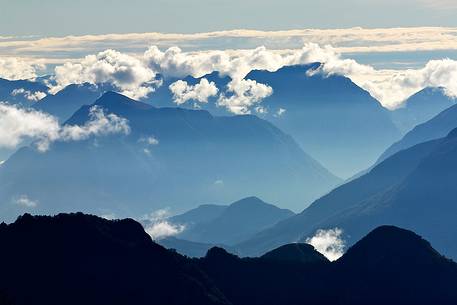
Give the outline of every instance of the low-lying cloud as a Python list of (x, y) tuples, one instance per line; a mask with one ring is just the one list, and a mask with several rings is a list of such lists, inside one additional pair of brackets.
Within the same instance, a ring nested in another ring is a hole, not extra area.
[(32, 92), (23, 88), (17, 88), (19, 89), (15, 89), (11, 92), (11, 96), (21, 96), (32, 102), (35, 102), (40, 100), (47, 96), (47, 95), (45, 92), (39, 91)]
[[(269, 96), (273, 93), (273, 89), (269, 86), (264, 84), (258, 83), (256, 81), (248, 79), (242, 79), (240, 80), (232, 80), (227, 86), (227, 91), (228, 95), (222, 94), (217, 102), (217, 105), (227, 108), (231, 112), (235, 114), (249, 114), (252, 107), (262, 102), (263, 99)], [(259, 107), (256, 111), (262, 112), (263, 107)]]
[(341, 257), (344, 253), (345, 244), (341, 237), (343, 232), (338, 228), (333, 229), (325, 230), (318, 230), (314, 236), (306, 240), (306, 244), (307, 243), (311, 245), (319, 252), (328, 258), (330, 261), (334, 261)]
[(185, 81), (179, 80), (171, 84), (169, 88), (173, 95), (173, 101), (178, 105), (183, 104), (190, 100), (195, 101), (201, 103), (207, 103), (209, 98), (217, 95), (219, 91), (214, 82), (209, 82), (206, 78), (202, 78), (200, 82), (194, 85), (190, 85)]
[(45, 113), (30, 109), (25, 109), (12, 105), (0, 103), (0, 147), (15, 148), (22, 144), (27, 140), (32, 140), (39, 151), (44, 152), (48, 150), (52, 142), (59, 141), (78, 141), (87, 139), (92, 136), (104, 136), (112, 134), (127, 134), (131, 131), (127, 120), (114, 114), (105, 114), (101, 108), (95, 106), (90, 109), (89, 119), (83, 126), (73, 125), (59, 125), (57, 118)]
[(172, 224), (166, 219), (170, 216), (169, 209), (160, 209), (142, 217), (141, 220), (145, 225), (145, 231), (150, 235), (153, 240), (160, 240), (168, 237), (177, 235), (185, 230), (185, 226), (180, 224)]

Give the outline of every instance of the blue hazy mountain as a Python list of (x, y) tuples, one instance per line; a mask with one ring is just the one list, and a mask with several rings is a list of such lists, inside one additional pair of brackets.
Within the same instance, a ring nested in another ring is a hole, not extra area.
[(186, 225), (187, 228), (190, 228), (201, 223), (210, 222), (218, 217), (227, 209), (228, 205), (204, 204), (199, 206), (184, 213), (167, 218), (171, 223), (178, 224)]
[[(218, 244), (232, 245), (243, 241), (251, 237), (255, 234), (281, 221), (294, 215), (292, 211), (285, 209), (281, 209), (271, 204), (266, 203), (256, 197), (248, 197), (233, 203), (227, 207), (222, 211), (217, 210), (217, 216), (214, 214), (204, 220), (196, 221), (194, 216), (190, 223), (186, 219), (181, 216), (171, 218), (170, 221), (175, 224), (183, 225), (187, 228), (176, 237), (181, 239), (208, 244)], [(207, 213), (208, 209), (203, 210), (199, 207), (198, 211)]]
[[(128, 136), (116, 135), (76, 142), (55, 142), (47, 153), (38, 152), (31, 148), (21, 149), (0, 167), (2, 215), (16, 216), (23, 208), (11, 203), (24, 194), (39, 202), (34, 211), (41, 213), (81, 210), (99, 214), (105, 211), (126, 215), (138, 216), (167, 206), (177, 211), (185, 210), (204, 202), (228, 202), (251, 195), (259, 196), (271, 202), (277, 202), (286, 207), (297, 209), (328, 191), (340, 181), (317, 162), (302, 151), (292, 138), (269, 123), (254, 116), (215, 117), (205, 111), (188, 110), (176, 108), (158, 108), (136, 101), (115, 93), (110, 92), (105, 94), (93, 104), (104, 109), (106, 113), (112, 113), (129, 120), (131, 131)], [(66, 123), (72, 125), (83, 125), (89, 120), (91, 106), (83, 106)], [(143, 139), (153, 136), (157, 143), (149, 143)]]
[(49, 88), (40, 82), (36, 82), (31, 80), (9, 80), (0, 78), (0, 101), (9, 103), (15, 105), (20, 105), (25, 107), (29, 107), (37, 101), (27, 99), (24, 93), (20, 93), (14, 94), (13, 91), (18, 90), (28, 91), (31, 93), (39, 92), (47, 93)]
[[(378, 101), (371, 97), (369, 93), (354, 84), (349, 78), (335, 75), (327, 76), (317, 73), (312, 75), (306, 72), (319, 68), (320, 64), (310, 64), (284, 67), (275, 72), (261, 71), (253, 71), (244, 77), (273, 87), (273, 94), (262, 102), (261, 106), (268, 112), (255, 114), (271, 122), (295, 138), (304, 150), (315, 158), (332, 172), (341, 177), (348, 177), (370, 166), (387, 147), (400, 138), (400, 133), (392, 121), (388, 110), (382, 107)], [(166, 106), (173, 106), (171, 93), (167, 86), (178, 79), (165, 80), (163, 86), (150, 96), (148, 101), (155, 105)], [(209, 75), (202, 77), (214, 82), (221, 92), (225, 92), (230, 77), (221, 77), (215, 72)], [(207, 104), (199, 103), (199, 107), (218, 115), (228, 114), (227, 110), (216, 106), (216, 98), (211, 98)], [(190, 84), (197, 84), (201, 78), (188, 77), (184, 79)], [(190, 101), (180, 106), (194, 108), (194, 102)], [(280, 108), (284, 111), (279, 114)]]
[(47, 96), (39, 102), (32, 106), (37, 110), (48, 113), (58, 118), (62, 123), (69, 119), (75, 112), (83, 106), (92, 104), (105, 92), (112, 89), (112, 87), (106, 84), (93, 85), (86, 83), (84, 84), (73, 84), (66, 87), (54, 95), (49, 95)]
[(392, 118), (397, 127), (404, 133), (408, 132), (416, 126), (426, 122), (436, 116), (441, 112), (455, 104), (455, 100), (445, 95), (445, 88), (436, 88), (428, 87), (416, 93), (406, 100), (402, 107), (391, 112)]
[(382, 224), (392, 224), (414, 230), (432, 242), (440, 251), (453, 258), (457, 258), (457, 233), (453, 216), (457, 211), (455, 200), (457, 196), (457, 129), (445, 138), (422, 143), (397, 153), (381, 162), (368, 173), (339, 187), (316, 201), (308, 208), (298, 215), (279, 223), (275, 226), (258, 234), (250, 240), (237, 246), (243, 254), (261, 253), (284, 243), (300, 240), (313, 235), (317, 229), (342, 228), (346, 235), (347, 242), (351, 244), (372, 229)]
[(399, 141), (390, 146), (381, 156), (378, 161), (378, 162), (383, 160), (397, 152), (423, 142), (444, 137), (452, 130), (457, 127), (457, 104), (446, 109), (428, 121), (415, 127), (409, 132)]

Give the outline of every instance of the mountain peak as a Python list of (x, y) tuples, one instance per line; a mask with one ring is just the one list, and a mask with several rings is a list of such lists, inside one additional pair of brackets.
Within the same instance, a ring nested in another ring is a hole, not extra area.
[(288, 244), (275, 249), (263, 255), (262, 258), (270, 260), (279, 261), (289, 262), (312, 263), (317, 263), (328, 262), (328, 260), (325, 256), (320, 253), (311, 245), (303, 243), (291, 243), (293, 244)]
[(153, 108), (153, 106), (137, 101), (119, 93), (112, 91), (107, 91), (98, 99), (97, 99), (93, 105), (99, 105), (114, 110), (121, 107), (123, 108), (140, 109), (149, 109)]
[(372, 231), (348, 250), (344, 256), (339, 261), (347, 263), (352, 262), (359, 264), (359, 266), (365, 265), (389, 263), (394, 262), (401, 262), (426, 261), (434, 260), (442, 257), (428, 242), (418, 235), (411, 231), (393, 226), (380, 226)]

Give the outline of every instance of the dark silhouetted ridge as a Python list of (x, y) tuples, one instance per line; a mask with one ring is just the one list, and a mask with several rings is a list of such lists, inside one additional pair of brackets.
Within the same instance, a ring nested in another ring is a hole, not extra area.
[(270, 260), (286, 262), (295, 263), (317, 263), (328, 262), (328, 259), (323, 255), (314, 249), (314, 247), (308, 244), (302, 243), (294, 243), (292, 244), (284, 245), (267, 253), (262, 256), (262, 258)]

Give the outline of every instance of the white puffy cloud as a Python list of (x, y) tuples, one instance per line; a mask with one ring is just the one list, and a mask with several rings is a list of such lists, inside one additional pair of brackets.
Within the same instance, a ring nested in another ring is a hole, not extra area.
[(44, 68), (44, 66), (40, 64), (34, 63), (29, 62), (31, 61), (26, 61), (19, 58), (11, 57), (0, 57), (0, 78), (3, 78), (11, 80), (26, 79), (31, 79), (36, 77), (37, 70), (40, 70)]
[(17, 88), (19, 89), (14, 89), (11, 93), (12, 96), (15, 96), (20, 95), (30, 101), (35, 102), (42, 99), (47, 96), (47, 94), (41, 91), (38, 91), (32, 92), (23, 88)]
[(269, 96), (273, 93), (273, 89), (269, 86), (264, 84), (258, 83), (256, 81), (248, 79), (244, 79), (240, 80), (232, 80), (227, 86), (227, 91), (230, 95), (222, 94), (217, 101), (218, 106), (226, 107), (230, 112), (237, 114), (249, 114), (251, 107), (261, 102), (265, 98)]
[(60, 126), (56, 118), (48, 114), (29, 109), (23, 109), (16, 106), (0, 103), (0, 147), (15, 148), (27, 139), (33, 140), (38, 150), (43, 152), (48, 150), (51, 143), (57, 141), (77, 141), (86, 139), (92, 136), (102, 136), (119, 133), (124, 134), (128, 134), (130, 130), (127, 120), (112, 114), (105, 115), (102, 109), (95, 106), (91, 108), (88, 121), (83, 126), (71, 125)]
[(344, 253), (345, 242), (341, 238), (342, 230), (338, 228), (333, 229), (325, 230), (318, 230), (314, 236), (306, 240), (306, 244), (307, 243), (311, 245), (319, 252), (325, 256), (331, 261), (334, 261), (341, 257)]
[(44, 148), (52, 141), (56, 140), (59, 136), (60, 127), (56, 118), (44, 113), (27, 109), (22, 109), (18, 107), (10, 105), (4, 103), (0, 103), (0, 147), (15, 148), (25, 140), (30, 139), (37, 140), (40, 147)]
[(170, 223), (167, 219), (170, 215), (169, 209), (160, 209), (149, 214), (144, 215), (141, 219), (142, 222), (145, 223), (145, 231), (150, 235), (152, 239), (157, 240), (176, 235), (184, 231), (186, 227), (183, 225)]
[(176, 104), (180, 105), (190, 100), (197, 101), (201, 103), (207, 103), (209, 98), (217, 95), (219, 90), (214, 82), (209, 82), (206, 78), (202, 78), (200, 82), (194, 85), (190, 85), (185, 81), (179, 80), (171, 84), (169, 88), (173, 95), (173, 99)]
[(168, 221), (163, 220), (154, 223), (146, 228), (145, 231), (150, 235), (153, 240), (159, 240), (167, 237), (174, 236), (180, 233), (185, 229), (185, 225), (175, 225), (168, 222)]
[(17, 198), (14, 200), (16, 204), (22, 207), (27, 208), (33, 208), (37, 207), (38, 203), (38, 201), (30, 199), (28, 195), (22, 194), (24, 195), (21, 195)]
[(123, 94), (135, 99), (143, 98), (154, 90), (155, 80), (155, 73), (150, 69), (138, 58), (112, 50), (107, 50), (94, 55), (88, 55), (78, 63), (74, 63), (68, 62), (55, 68), (55, 75), (54, 80), (56, 85), (50, 89), (52, 93), (57, 92), (70, 84), (76, 84), (89, 83), (93, 84), (108, 83), (114, 86)]

